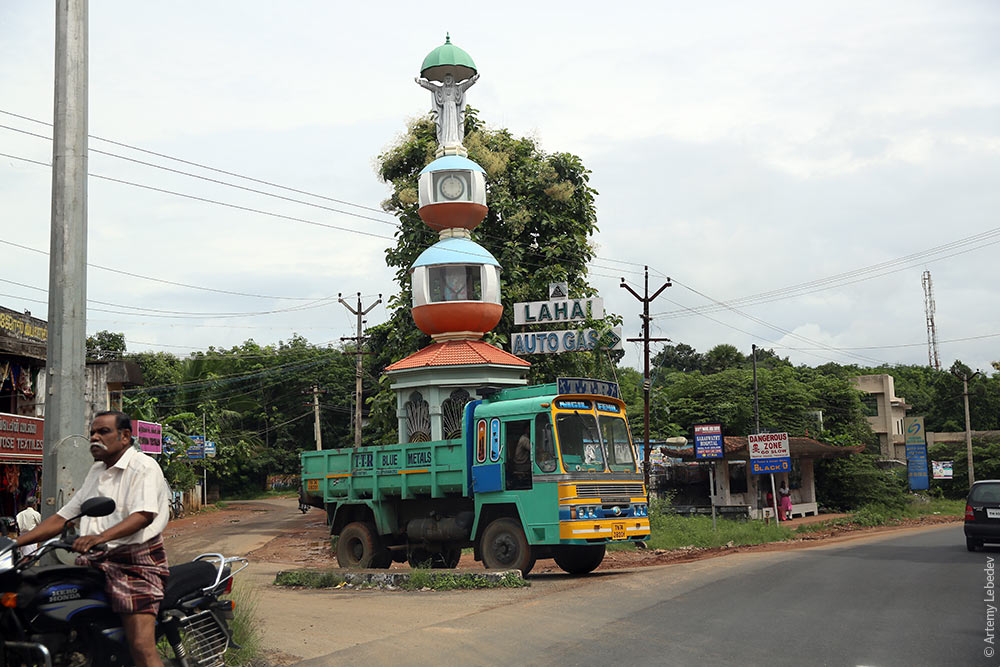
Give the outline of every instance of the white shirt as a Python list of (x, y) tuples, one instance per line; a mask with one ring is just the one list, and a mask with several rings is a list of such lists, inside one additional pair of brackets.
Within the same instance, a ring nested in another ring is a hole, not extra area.
[(151, 524), (129, 536), (107, 542), (109, 548), (146, 542), (162, 533), (169, 519), (169, 491), (161, 470), (156, 460), (130, 446), (110, 469), (102, 462), (97, 462), (92, 466), (79, 490), (57, 513), (65, 519), (70, 519), (80, 514), (81, 505), (86, 500), (100, 495), (115, 500), (116, 510), (106, 517), (81, 517), (80, 536), (97, 535), (122, 521), (135, 512), (150, 512), (156, 514)]
[(23, 534), (35, 528), (41, 521), (41, 516), (38, 511), (31, 507), (27, 507), (16, 515), (16, 520), (19, 533)]

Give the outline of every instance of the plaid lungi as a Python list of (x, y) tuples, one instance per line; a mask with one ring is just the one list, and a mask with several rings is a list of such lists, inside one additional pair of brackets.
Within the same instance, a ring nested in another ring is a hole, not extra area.
[(117, 613), (150, 613), (156, 615), (164, 595), (164, 590), (169, 573), (161, 535), (142, 543), (125, 545), (102, 552), (88, 552), (77, 557), (75, 564), (98, 568), (105, 574), (105, 588), (111, 602), (112, 609)]

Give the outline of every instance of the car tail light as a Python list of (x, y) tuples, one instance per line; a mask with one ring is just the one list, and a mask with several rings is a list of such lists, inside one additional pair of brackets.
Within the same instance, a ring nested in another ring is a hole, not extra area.
[(967, 503), (965, 510), (965, 521), (971, 521), (975, 519), (973, 508)]

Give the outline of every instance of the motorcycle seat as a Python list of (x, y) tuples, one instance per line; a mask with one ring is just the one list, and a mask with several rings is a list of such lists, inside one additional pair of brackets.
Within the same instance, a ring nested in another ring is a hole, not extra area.
[(183, 563), (169, 568), (169, 575), (165, 589), (164, 598), (160, 606), (161, 611), (175, 607), (179, 600), (189, 594), (212, 585), (216, 579), (218, 568), (210, 562), (202, 560)]

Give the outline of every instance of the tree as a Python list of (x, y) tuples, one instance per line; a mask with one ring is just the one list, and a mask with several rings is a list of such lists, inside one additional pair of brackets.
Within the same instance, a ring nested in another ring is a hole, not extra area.
[(86, 342), (86, 355), (87, 359), (96, 360), (105, 360), (120, 359), (126, 351), (126, 343), (124, 334), (102, 330), (92, 336), (87, 337)]
[[(549, 282), (568, 282), (571, 296), (586, 297), (597, 293), (587, 280), (587, 264), (595, 254), (590, 238), (597, 229), (594, 189), (589, 186), (589, 172), (577, 156), (567, 153), (545, 153), (533, 139), (513, 136), (507, 129), (489, 129), (479, 120), (475, 109), (466, 111), (465, 142), (470, 158), (486, 170), (488, 216), (472, 234), (474, 240), (492, 253), (501, 264), (503, 319), (486, 340), (499, 345), (507, 343), (514, 328), (512, 303), (546, 299)], [(419, 254), (439, 238), (419, 217), (417, 187), (419, 172), (434, 159), (437, 146), (434, 123), (427, 116), (411, 122), (404, 137), (379, 157), (378, 176), (393, 188), (383, 208), (399, 217), (396, 245), (386, 250), (386, 262), (395, 269), (400, 291), (387, 301), (392, 313), (388, 322), (370, 329), (373, 371), (379, 373), (388, 365), (430, 343), (429, 338), (417, 330), (410, 315), (410, 267)], [(621, 353), (594, 352), (534, 356), (529, 382), (553, 381), (559, 374), (610, 378)], [(384, 382), (379, 395), (368, 403), (377, 414), (372, 417), (384, 441), (395, 442), (396, 422), (390, 388)], [(613, 316), (595, 324), (599, 326), (621, 323)]]

